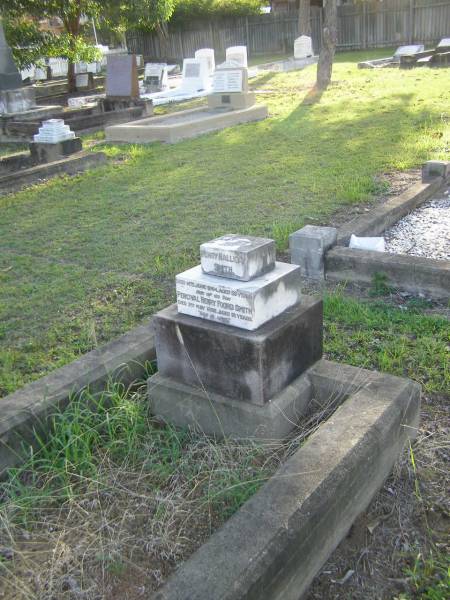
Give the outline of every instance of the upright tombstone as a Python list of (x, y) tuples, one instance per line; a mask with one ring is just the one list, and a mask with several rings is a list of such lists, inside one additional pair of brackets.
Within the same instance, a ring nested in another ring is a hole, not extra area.
[(180, 88), (184, 92), (194, 92), (206, 90), (210, 86), (208, 62), (206, 58), (202, 57), (203, 58), (189, 58), (183, 60), (182, 81)]
[(168, 90), (168, 68), (166, 63), (147, 63), (145, 66), (143, 85), (147, 93), (152, 93)]
[(33, 141), (30, 145), (30, 150), (32, 161), (36, 163), (43, 163), (56, 161), (64, 157), (82, 150), (82, 146), (81, 139), (75, 135), (68, 125), (65, 124), (63, 119), (50, 119), (43, 122), (38, 133), (34, 135)]
[(28, 111), (35, 106), (35, 92), (33, 87), (22, 87), (22, 79), (13, 59), (11, 50), (6, 41), (4, 33), (2, 20), (0, 16), (0, 114), (11, 114)]
[(208, 48), (204, 48), (196, 51), (194, 57), (197, 58), (206, 58), (208, 65), (208, 71), (211, 76), (214, 72), (215, 68), (215, 58), (214, 49)]
[(139, 99), (139, 88), (138, 75), (136, 61), (136, 56), (132, 54), (109, 54), (107, 58), (106, 89), (106, 94), (107, 98), (120, 99)]
[(247, 52), (247, 46), (233, 46), (235, 47), (230, 47), (226, 49), (226, 62), (234, 62), (241, 67), (248, 67)]
[(313, 55), (312, 38), (306, 35), (302, 35), (294, 41), (294, 59), (300, 60), (314, 56)]
[(210, 109), (222, 109), (235, 110), (249, 108), (255, 104), (256, 98), (254, 93), (248, 91), (248, 71), (246, 67), (239, 66), (233, 61), (227, 61), (217, 67), (213, 76), (213, 86), (212, 93), (208, 97), (208, 105)]
[(300, 289), (300, 268), (276, 261), (274, 240), (228, 234), (201, 246), (201, 265), (178, 275), (176, 279), (177, 303), (158, 313), (154, 319), (158, 372), (148, 380), (148, 390), (151, 407), (156, 416), (177, 425), (195, 427), (209, 434), (240, 437), (251, 436), (274, 439), (283, 437), (294, 427), (299, 416), (306, 410), (310, 397), (310, 384), (303, 374), (322, 354), (322, 302), (302, 295)]

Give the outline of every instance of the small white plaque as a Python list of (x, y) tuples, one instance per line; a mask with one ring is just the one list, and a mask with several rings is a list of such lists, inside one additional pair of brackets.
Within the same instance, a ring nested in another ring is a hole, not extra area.
[(214, 74), (213, 85), (213, 93), (223, 93), (242, 92), (243, 81), (242, 72), (241, 70), (216, 70)]

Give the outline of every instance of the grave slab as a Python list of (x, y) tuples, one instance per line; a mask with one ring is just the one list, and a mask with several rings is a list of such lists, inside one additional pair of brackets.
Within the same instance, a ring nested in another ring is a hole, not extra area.
[(322, 356), (322, 324), (323, 316), (322, 301), (303, 295), (302, 301), (253, 332), (181, 314), (175, 304), (159, 312), (155, 317), (156, 344), (159, 372), (161, 376), (173, 379), (198, 389), (220, 394), (221, 396), (262, 405), (266, 403)]
[(253, 331), (295, 304), (300, 300), (300, 267), (276, 261), (274, 269), (249, 281), (235, 280), (204, 274), (200, 265), (192, 268), (176, 276), (176, 288), (178, 308), (181, 313)]
[(236, 125), (264, 119), (268, 117), (268, 108), (263, 105), (254, 105), (249, 108), (238, 110), (229, 110), (211, 111), (204, 107), (192, 109), (149, 119), (142, 119), (137, 122), (112, 126), (105, 128), (106, 140), (114, 142), (145, 143), (156, 141), (162, 141), (168, 143), (175, 143), (184, 139), (190, 138)]
[(275, 242), (271, 239), (248, 236), (248, 237), (233, 234), (229, 234), (200, 245), (200, 253), (202, 270), (207, 274), (245, 281), (248, 281), (275, 268), (276, 251)]

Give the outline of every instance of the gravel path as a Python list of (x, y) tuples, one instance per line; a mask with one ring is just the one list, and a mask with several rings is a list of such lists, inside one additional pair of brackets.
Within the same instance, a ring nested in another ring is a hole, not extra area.
[(443, 260), (450, 260), (450, 190), (445, 190), (440, 197), (429, 201), (399, 221), (392, 227), (385, 231), (386, 252), (412, 255)]

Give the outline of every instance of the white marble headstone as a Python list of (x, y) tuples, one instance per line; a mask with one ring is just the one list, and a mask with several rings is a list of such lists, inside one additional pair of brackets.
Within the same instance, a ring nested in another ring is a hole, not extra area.
[(209, 78), (208, 60), (204, 57), (199, 58), (192, 58), (184, 59), (183, 64), (181, 90), (186, 91), (194, 92), (207, 89), (210, 85)]
[(202, 48), (204, 49), (200, 49), (195, 52), (195, 58), (206, 58), (206, 59), (208, 63), (208, 70), (210, 75), (212, 75), (215, 69), (215, 58), (214, 49), (208, 48)]
[(159, 91), (163, 91), (168, 89), (168, 68), (166, 63), (145, 63), (144, 82), (150, 85)]
[(50, 119), (43, 122), (41, 127), (39, 129), (39, 133), (34, 135), (34, 142), (43, 143), (57, 143), (69, 139), (75, 138), (75, 133), (71, 131), (69, 126), (65, 124), (63, 119)]
[(439, 48), (446, 47), (450, 47), (450, 37), (448, 38), (443, 38), (439, 43), (437, 47)]
[(233, 46), (235, 47), (230, 47), (226, 49), (226, 62), (231, 61), (235, 62), (238, 66), (243, 67), (248, 67), (247, 54), (247, 46)]
[(312, 39), (308, 36), (304, 35), (297, 38), (294, 42), (294, 59), (302, 59), (307, 58), (313, 56)]

